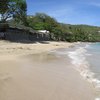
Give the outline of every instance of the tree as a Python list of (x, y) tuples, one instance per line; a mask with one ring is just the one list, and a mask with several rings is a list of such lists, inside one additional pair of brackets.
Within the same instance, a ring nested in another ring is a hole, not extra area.
[(5, 21), (9, 18), (13, 18), (17, 21), (20, 22), (20, 21), (24, 24), (26, 24), (27, 12), (27, 7), (26, 0), (0, 0), (0, 8), (1, 8), (3, 9), (0, 9), (1, 19), (2, 22), (7, 22)]
[(100, 41), (100, 27), (91, 26), (87, 25), (73, 25), (61, 23), (58, 22), (53, 18), (46, 14), (42, 13), (36, 13), (36, 15), (32, 16), (28, 16), (28, 20), (29, 26), (36, 30), (46, 30), (50, 31), (50, 33), (51, 39), (59, 41), (67, 41), (71, 42), (78, 41), (84, 41), (82, 42), (89, 41)]
[(0, 8), (1, 20), (3, 22), (5, 22), (7, 18), (10, 18), (9, 11), (9, 0), (0, 0)]
[(13, 15), (14, 18), (17, 23), (21, 23), (21, 24), (25, 25), (29, 24), (27, 22), (27, 5), (26, 0), (15, 0), (17, 1), (13, 0), (16, 2), (14, 6), (15, 11)]
[(28, 20), (29, 26), (33, 28), (34, 29), (38, 30), (42, 29), (43, 30), (47, 30), (51, 32), (52, 32), (52, 29), (57, 26), (58, 23), (57, 22), (55, 19), (44, 13), (37, 13), (33, 16), (28, 16)]

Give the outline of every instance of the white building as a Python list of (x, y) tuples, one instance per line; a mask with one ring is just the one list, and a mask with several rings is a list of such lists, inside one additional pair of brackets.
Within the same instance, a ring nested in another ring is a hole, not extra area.
[(51, 33), (49, 31), (45, 30), (38, 30), (38, 32), (43, 33)]

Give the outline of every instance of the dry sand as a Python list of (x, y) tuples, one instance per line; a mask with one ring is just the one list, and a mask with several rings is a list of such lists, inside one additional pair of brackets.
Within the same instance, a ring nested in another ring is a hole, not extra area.
[[(69, 63), (69, 61), (62, 58), (57, 58), (56, 56), (45, 53), (51, 50), (59, 48), (65, 48), (73, 45), (71, 43), (57, 42), (47, 42), (50, 44), (43, 44), (39, 43), (33, 44), (10, 43), (9, 42), (1, 41), (0, 44), (0, 100), (95, 100), (95, 94), (92, 86), (81, 77), (78, 72), (73, 69)], [(29, 55), (32, 54), (34, 54), (30, 56), (26, 56), (24, 55)]]
[(73, 43), (59, 42), (49, 42), (51, 41), (43, 42), (39, 43), (41, 42), (39, 42), (27, 44), (23, 43), (15, 43), (11, 42), (13, 43), (5, 41), (0, 41), (0, 56), (8, 55), (12, 55), (13, 56), (14, 55), (15, 56), (19, 55), (17, 56), (21, 55), (34, 54), (43, 52), (47, 52), (54, 49), (62, 48), (66, 48), (73, 45)]

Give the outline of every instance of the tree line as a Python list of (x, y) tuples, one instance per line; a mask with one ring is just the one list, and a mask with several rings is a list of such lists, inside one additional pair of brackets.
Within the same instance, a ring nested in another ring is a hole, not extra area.
[(44, 13), (36, 13), (36, 14), (32, 16), (28, 16), (27, 19), (29, 27), (33, 28), (35, 30), (46, 30), (50, 31), (51, 35), (50, 33), (52, 39), (58, 41), (67, 41), (72, 42), (81, 41), (85, 42), (89, 41), (91, 42), (100, 41), (100, 27), (95, 26), (83, 25), (73, 25), (61, 23), (57, 22), (57, 20)]
[[(81, 41), (85, 42), (90, 41), (94, 42), (96, 41), (100, 41), (100, 27), (95, 26), (83, 25), (72, 25), (68, 24), (60, 23), (54, 18), (53, 18), (50, 16), (44, 13), (37, 13), (34, 15), (27, 15), (27, 5), (26, 0), (0, 0), (0, 9), (1, 7), (0, 11), (1, 19), (1, 23), (7, 22), (12, 23), (18, 25), (22, 25), (33, 28), (35, 30), (48, 30), (50, 33), (50, 37), (52, 40), (61, 41), (68, 41), (70, 42)], [(7, 19), (9, 19), (10, 18), (9, 22)]]

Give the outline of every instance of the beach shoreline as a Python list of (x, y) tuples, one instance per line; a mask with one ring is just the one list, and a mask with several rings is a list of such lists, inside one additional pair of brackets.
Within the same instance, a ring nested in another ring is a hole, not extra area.
[(78, 72), (71, 67), (71, 65), (69, 65), (69, 61), (62, 58), (58, 58), (55, 56), (51, 54), (47, 54), (49, 53), (49, 51), (62, 48), (66, 48), (74, 46), (77, 43), (58, 42), (40, 43), (28, 44), (16, 43), (12, 43), (4, 41), (0, 41), (0, 54), (1, 52), (0, 59), (0, 100), (34, 100), (32, 99), (39, 100), (95, 100), (95, 93), (93, 88), (92, 85), (87, 82), (80, 76)]
[(30, 54), (35, 54), (39, 53), (46, 52), (56, 49), (63, 48), (67, 48), (72, 46), (76, 43), (62, 42), (58, 42), (50, 41), (42, 42), (30, 43), (26, 44), (28, 43), (20, 43), (12, 42), (4, 41), (0, 41), (0, 53), (1, 55), (0, 56), (7, 56), (5, 55), (14, 56), (12, 55), (17, 56), (18, 56)]

